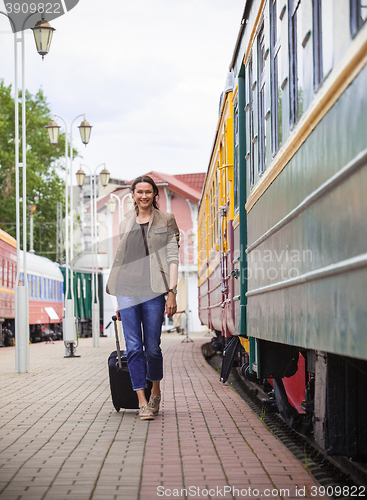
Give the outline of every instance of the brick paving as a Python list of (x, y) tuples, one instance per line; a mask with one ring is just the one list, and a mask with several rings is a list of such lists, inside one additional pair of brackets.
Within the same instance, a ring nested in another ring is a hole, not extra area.
[(107, 358), (115, 346), (112, 338), (100, 338), (100, 348), (92, 348), (92, 339), (81, 339), (77, 352), (81, 358), (64, 359), (63, 343), (30, 345), (31, 370), (26, 374), (18, 374), (14, 368), (14, 348), (0, 349), (0, 500), (120, 500), (125, 499), (148, 500), (162, 498), (225, 498), (233, 500), (243, 498), (269, 498), (298, 499), (304, 497), (318, 498), (316, 482), (278, 439), (271, 434), (257, 416), (227, 384), (220, 384), (218, 375), (206, 362), (201, 353), (201, 345), (209, 340), (192, 333), (195, 343), (181, 343), (183, 337), (175, 334), (163, 334), (165, 377), (162, 384), (163, 394), (160, 413), (153, 422), (140, 421), (136, 411), (128, 410), (117, 413), (112, 406), (108, 381)]

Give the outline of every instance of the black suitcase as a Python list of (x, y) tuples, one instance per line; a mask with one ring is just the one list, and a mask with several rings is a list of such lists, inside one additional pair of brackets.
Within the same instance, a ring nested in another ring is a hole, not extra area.
[[(112, 400), (114, 408), (118, 411), (122, 408), (129, 409), (139, 409), (138, 398), (135, 391), (133, 390), (130, 376), (127, 364), (126, 353), (124, 350), (120, 350), (117, 328), (117, 319), (114, 315), (112, 319), (114, 323), (116, 342), (116, 350), (111, 353), (108, 360), (109, 376)], [(152, 386), (152, 382), (147, 380), (148, 386), (145, 390), (147, 400), (149, 400)]]

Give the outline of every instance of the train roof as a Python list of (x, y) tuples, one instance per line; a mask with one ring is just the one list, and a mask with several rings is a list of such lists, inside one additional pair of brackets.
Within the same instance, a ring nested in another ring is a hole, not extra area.
[[(58, 263), (54, 262), (47, 258), (28, 252), (27, 253), (27, 273), (35, 274), (41, 276), (60, 281), (63, 281), (63, 276)], [(20, 251), (20, 272), (23, 272), (23, 251)]]
[(1, 229), (0, 230), (0, 240), (1, 240), (9, 244), (15, 248), (17, 247), (16, 239), (12, 237), (12, 236)]

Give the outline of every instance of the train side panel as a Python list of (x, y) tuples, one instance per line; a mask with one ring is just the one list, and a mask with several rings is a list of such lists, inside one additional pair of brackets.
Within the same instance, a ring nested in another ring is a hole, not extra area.
[(316, 102), (324, 116), (302, 146), (248, 212), (248, 256), (249, 266), (248, 287), (249, 335), (267, 340), (330, 352), (342, 355), (367, 359), (367, 337), (361, 333), (365, 327), (367, 316), (365, 297), (367, 277), (367, 240), (366, 235), (367, 207), (365, 193), (367, 182), (367, 152), (366, 148), (367, 112), (367, 67), (364, 68), (326, 114), (322, 102)]

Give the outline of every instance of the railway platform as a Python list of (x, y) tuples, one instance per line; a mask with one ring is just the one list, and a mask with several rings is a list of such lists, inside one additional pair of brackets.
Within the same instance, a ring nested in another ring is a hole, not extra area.
[(229, 385), (220, 383), (218, 374), (204, 359), (200, 346), (211, 339), (192, 333), (193, 343), (181, 343), (184, 337), (177, 334), (163, 333), (164, 366), (161, 411), (154, 421), (141, 421), (134, 409), (116, 412), (112, 405), (108, 378), (107, 359), (114, 346), (114, 338), (100, 338), (100, 348), (92, 348), (92, 338), (81, 339), (77, 351), (80, 357), (65, 359), (63, 343), (30, 345), (30, 372), (19, 375), (14, 369), (14, 347), (0, 349), (0, 500), (7, 500), (140, 500), (155, 500), (160, 498), (241, 499), (279, 499), (322, 498), (317, 482), (293, 455), (265, 426), (261, 420)]

